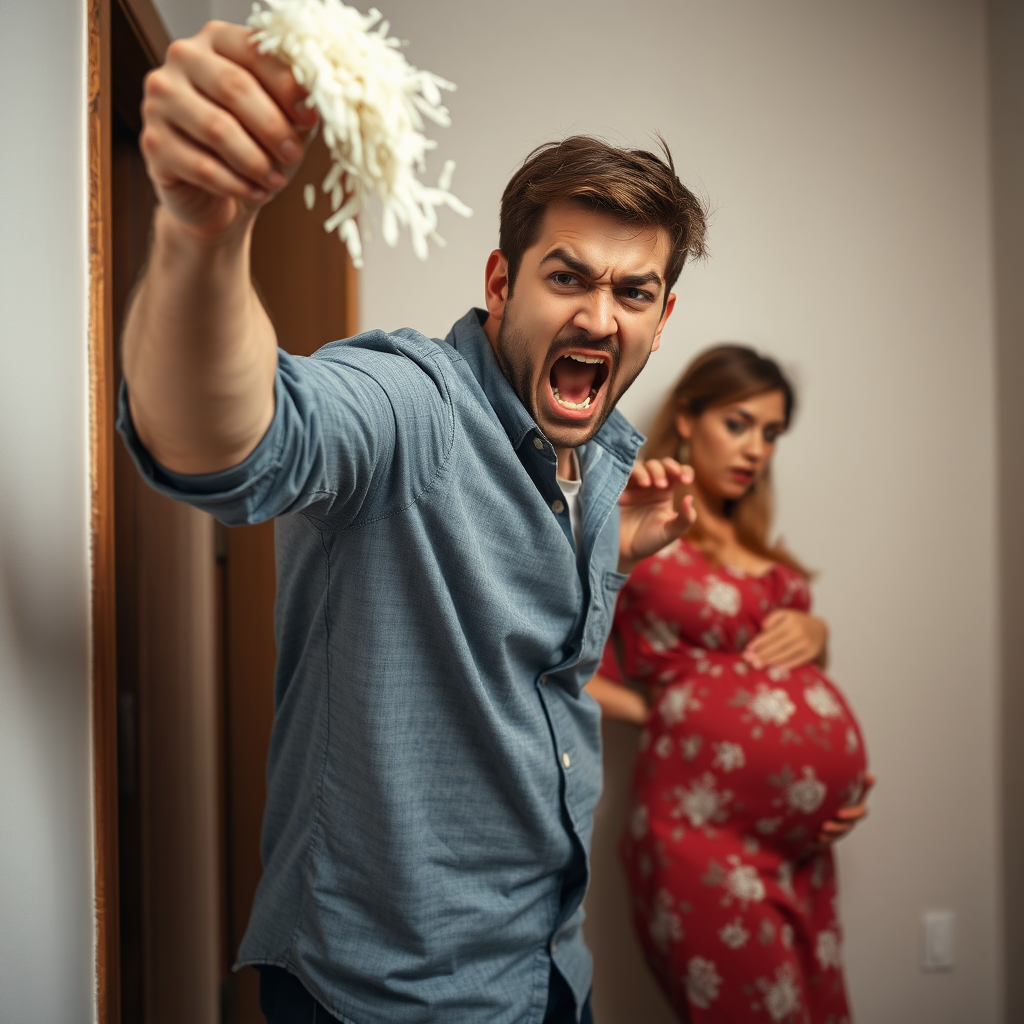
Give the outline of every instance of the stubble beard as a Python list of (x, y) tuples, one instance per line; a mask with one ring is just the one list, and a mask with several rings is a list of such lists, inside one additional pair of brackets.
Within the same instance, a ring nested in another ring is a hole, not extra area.
[[(650, 356), (650, 351), (635, 372), (626, 377), (613, 395), (610, 388), (617, 383), (620, 367), (619, 347), (608, 337), (594, 341), (584, 331), (559, 337), (549, 347), (538, 370), (532, 354), (532, 346), (526, 332), (518, 328), (514, 321), (509, 302), (498, 328), (496, 354), (500, 367), (521, 402), (536, 423), (540, 425), (537, 390), (535, 386), (539, 372), (557, 352), (577, 348), (585, 348), (609, 353), (611, 360), (603, 407), (595, 421), (586, 427), (554, 426), (544, 433), (556, 447), (579, 447), (594, 437), (604, 424), (619, 401), (643, 369)], [(541, 379), (539, 385), (542, 389), (547, 383)]]

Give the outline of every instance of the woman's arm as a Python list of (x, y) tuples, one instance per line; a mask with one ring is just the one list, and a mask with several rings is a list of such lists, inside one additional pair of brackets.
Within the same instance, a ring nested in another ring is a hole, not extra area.
[(596, 673), (585, 688), (601, 707), (603, 715), (609, 718), (640, 724), (646, 721), (648, 714), (648, 706), (643, 696), (636, 691), (608, 679)]

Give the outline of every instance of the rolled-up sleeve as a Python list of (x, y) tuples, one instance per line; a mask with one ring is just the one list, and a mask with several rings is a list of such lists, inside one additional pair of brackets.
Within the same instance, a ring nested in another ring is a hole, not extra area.
[(129, 412), (126, 386), (121, 390), (118, 428), (143, 478), (158, 491), (208, 512), (229, 526), (248, 524), (306, 510), (339, 528), (369, 517), (380, 517), (409, 504), (428, 486), (452, 447), (453, 417), (441, 362), (431, 354), (427, 339), (418, 344), (373, 331), (372, 335), (328, 345), (310, 358), (279, 352), (275, 386), (275, 410), (271, 425), (253, 452), (240, 464), (217, 473), (193, 475), (175, 473), (158, 464), (139, 439)]

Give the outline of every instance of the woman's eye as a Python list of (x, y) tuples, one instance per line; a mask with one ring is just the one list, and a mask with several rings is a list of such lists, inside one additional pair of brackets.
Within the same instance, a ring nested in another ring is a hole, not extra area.
[(726, 426), (730, 433), (737, 435), (742, 434), (745, 429), (745, 422), (738, 420), (726, 419)]

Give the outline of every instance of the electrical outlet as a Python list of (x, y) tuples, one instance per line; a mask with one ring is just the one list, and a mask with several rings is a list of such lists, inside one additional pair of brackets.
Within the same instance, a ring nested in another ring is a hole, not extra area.
[(927, 972), (951, 972), (954, 966), (955, 913), (948, 910), (936, 910), (923, 913), (921, 918), (922, 948), (921, 970)]

